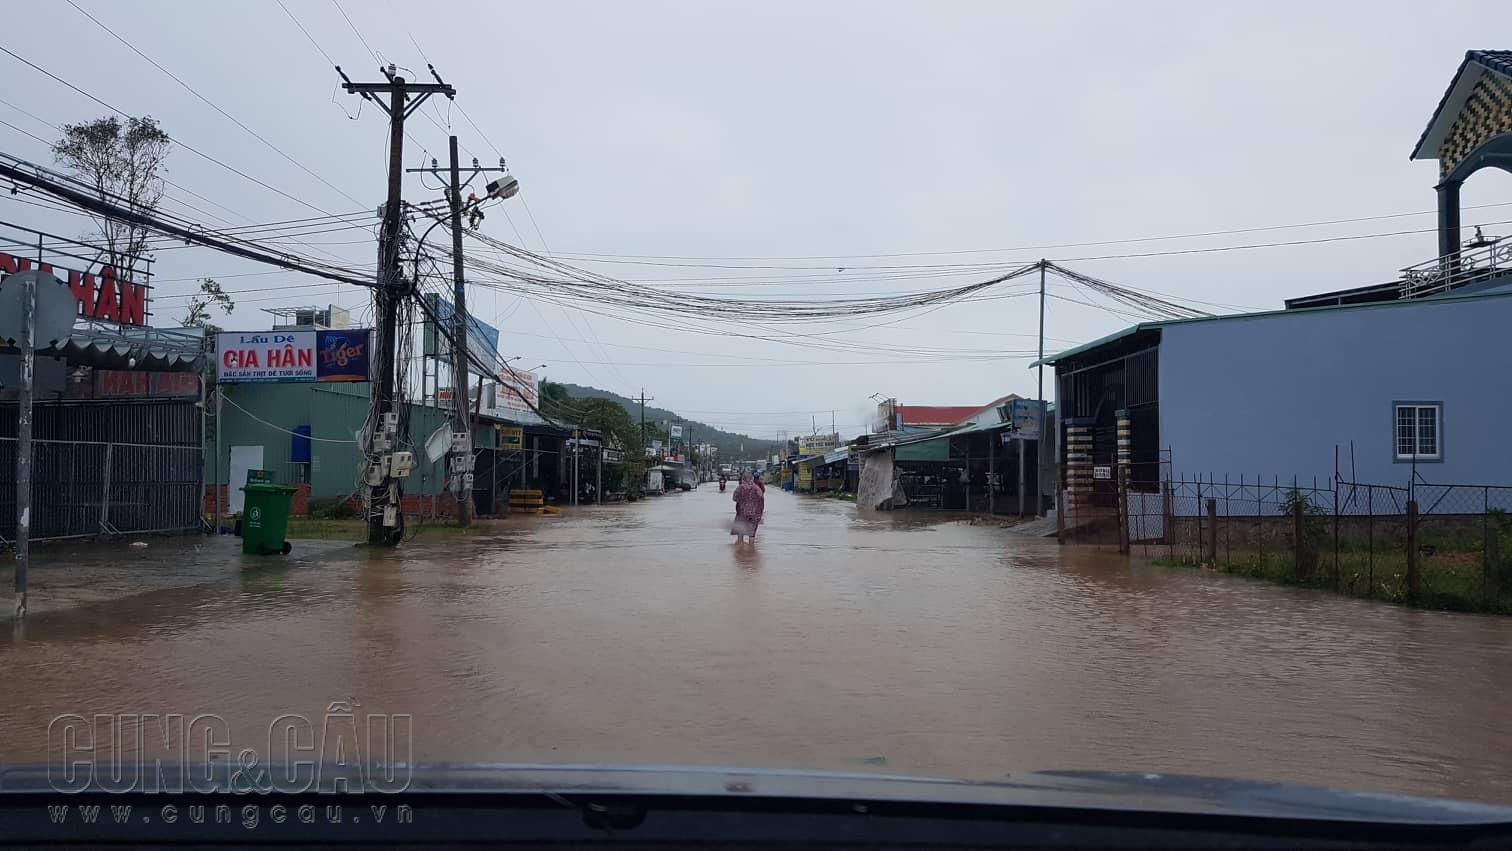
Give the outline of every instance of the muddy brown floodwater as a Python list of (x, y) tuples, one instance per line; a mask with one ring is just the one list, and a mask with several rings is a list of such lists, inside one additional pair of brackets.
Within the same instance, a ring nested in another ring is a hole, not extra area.
[(332, 542), (300, 543), (289, 559), (239, 557), (232, 539), (151, 540), (146, 548), (49, 547), (39, 551), (31, 618), (0, 631), (0, 763), (46, 760), (48, 721), (63, 713), (216, 713), (242, 738), (287, 712), (318, 718), (332, 701), (353, 700), (367, 712), (411, 713), (416, 760), (680, 763), (849, 770), (986, 778), (1026, 769), (1097, 769), (1199, 773), (1512, 803), (1512, 620), (1409, 610), (1197, 572), (1131, 565), (1111, 553), (1067, 548), (993, 527), (896, 515), (862, 519), (850, 504), (768, 491), (767, 521), (755, 546), (737, 547), (727, 533), (730, 496), (707, 484), (694, 492), (546, 517), (514, 518), (488, 534), (376, 553)]

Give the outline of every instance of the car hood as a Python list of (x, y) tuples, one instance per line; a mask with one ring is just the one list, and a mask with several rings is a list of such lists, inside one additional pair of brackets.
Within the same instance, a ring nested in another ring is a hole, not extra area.
[[(1105, 810), (1411, 824), (1465, 825), (1512, 824), (1512, 807), (1451, 800), (1267, 782), (1164, 773), (1063, 770), (1016, 772), (991, 780), (959, 780), (876, 773), (840, 773), (785, 770), (641, 765), (500, 763), (420, 763), (397, 771), (410, 777), (401, 797), (445, 794), (659, 796), (877, 802)], [(0, 767), (0, 796), (56, 795), (44, 765)], [(211, 773), (223, 782), (236, 767), (222, 764), (226, 770)], [(172, 766), (159, 772), (168, 785), (175, 779)]]

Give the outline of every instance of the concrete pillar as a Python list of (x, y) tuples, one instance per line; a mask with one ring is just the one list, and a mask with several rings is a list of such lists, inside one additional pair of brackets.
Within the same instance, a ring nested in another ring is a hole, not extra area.
[(1447, 180), (1437, 186), (1438, 206), (1438, 246), (1440, 262), (1452, 274), (1458, 271), (1461, 240), (1460, 205), (1460, 181)]

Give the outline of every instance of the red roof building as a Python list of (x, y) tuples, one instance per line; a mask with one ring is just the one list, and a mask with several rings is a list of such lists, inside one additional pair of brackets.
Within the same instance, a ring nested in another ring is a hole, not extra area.
[(892, 405), (893, 417), (892, 429), (901, 430), (912, 428), (938, 428), (954, 426), (988, 409), (995, 408), (1020, 397), (1015, 394), (1009, 394), (985, 405), (951, 406), (923, 405)]

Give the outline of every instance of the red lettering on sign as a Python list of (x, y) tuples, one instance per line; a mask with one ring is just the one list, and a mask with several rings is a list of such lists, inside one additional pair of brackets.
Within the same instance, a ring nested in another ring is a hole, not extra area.
[(297, 366), (304, 368), (313, 366), (313, 351), (307, 348), (298, 350), (297, 355)]
[(150, 386), (150, 378), (148, 373), (142, 372), (133, 372), (121, 370), (100, 371), (100, 383), (104, 395), (116, 396), (135, 395), (148, 395)]
[(95, 281), (92, 275), (75, 271), (68, 271), (68, 285), (79, 306), (79, 314), (89, 317), (94, 315), (94, 303)]
[(33, 260), (0, 252), (0, 274), (12, 274), (37, 269), (51, 274), (66, 273), (67, 283), (79, 307), (78, 314), (89, 318), (104, 319), (132, 325), (146, 325), (148, 288), (117, 279), (116, 269), (108, 266), (101, 268), (99, 276), (72, 270), (57, 270), (49, 263), (36, 264)]
[(153, 373), (153, 385), (154, 395), (169, 395), (173, 396), (196, 395), (199, 391), (198, 377), (192, 373)]
[(120, 310), (119, 321), (124, 324), (137, 325), (144, 325), (146, 320), (146, 288), (123, 281), (119, 285)]
[(119, 300), (116, 285), (114, 268), (106, 266), (101, 269), (99, 291), (96, 298), (94, 318), (115, 321), (119, 321)]

